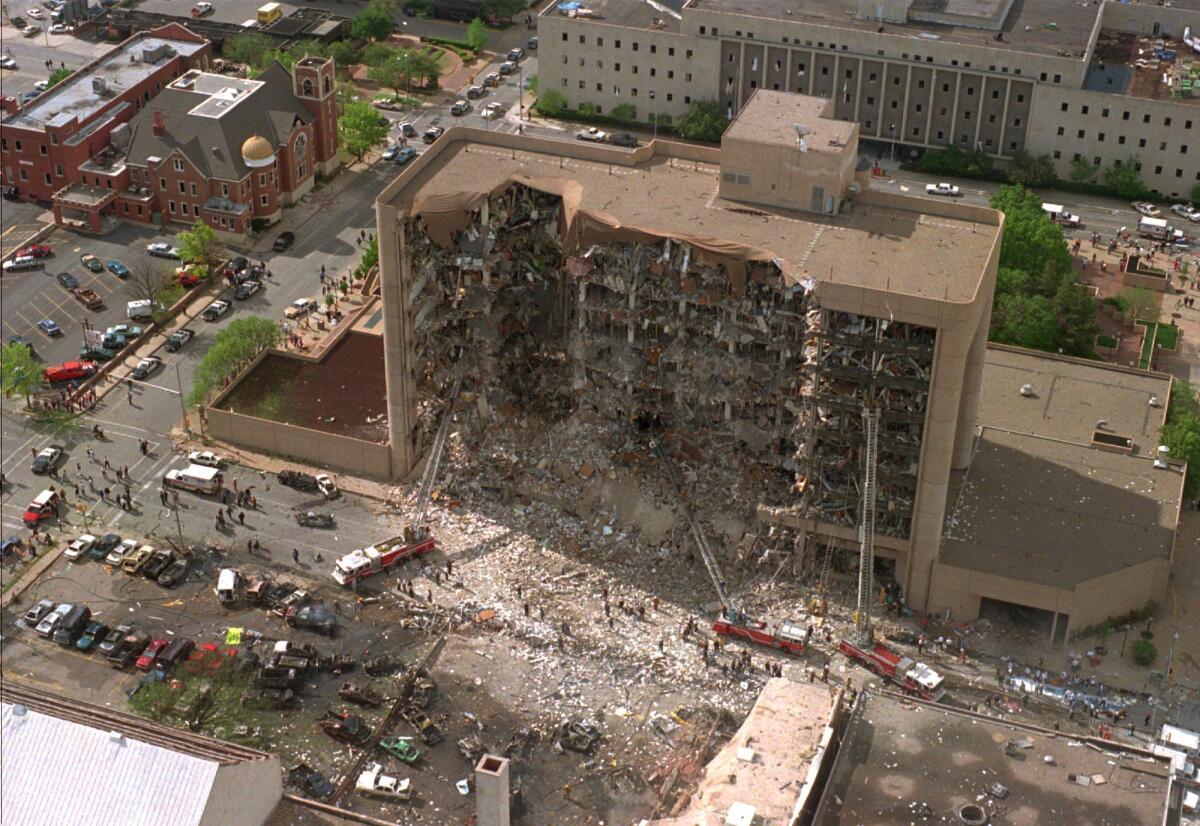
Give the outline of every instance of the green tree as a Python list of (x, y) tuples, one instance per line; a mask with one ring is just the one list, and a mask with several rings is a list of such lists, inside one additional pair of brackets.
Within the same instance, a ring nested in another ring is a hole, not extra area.
[(1028, 292), (1030, 280), (1029, 274), (1021, 270), (1009, 267), (1000, 267), (997, 274), (995, 295), (1014, 294), (1020, 295)]
[(1195, 207), (1200, 208), (1200, 182), (1192, 188), (1190, 198)]
[(398, 50), (385, 43), (376, 43), (368, 43), (363, 49), (361, 53), (361, 59), (362, 63), (370, 67), (382, 65), (392, 60), (395, 56)]
[(612, 117), (619, 120), (636, 120), (636, 108), (631, 104), (623, 103), (614, 106), (611, 112)]
[(338, 121), (339, 134), (342, 148), (359, 160), (372, 147), (387, 140), (388, 130), (387, 122), (380, 124), (380, 116), (370, 104), (364, 101), (350, 101), (342, 104), (342, 111)]
[(1027, 296), (1008, 295), (997, 298), (992, 323), (993, 340), (1022, 347), (1051, 352), (1057, 352), (1061, 341), (1061, 329), (1050, 300), (1042, 295)]
[(1050, 186), (1055, 180), (1055, 172), (1053, 162), (1049, 155), (1043, 155), (1035, 156), (1026, 152), (1018, 152), (1012, 159), (1005, 171), (1005, 176), (1010, 183), (1017, 184), (1027, 187), (1041, 187)]
[(477, 52), (481, 51), (486, 46), (489, 35), (485, 22), (476, 16), (467, 27), (465, 39), (470, 48)]
[(405, 60), (399, 54), (393, 53), (388, 59), (368, 66), (368, 76), (372, 81), (383, 87), (392, 89), (397, 97), (401, 96), (403, 90), (410, 79)]
[(50, 74), (48, 80), (48, 88), (52, 88), (73, 74), (74, 70), (67, 68), (55, 68)]
[(1132, 312), (1134, 321), (1143, 320), (1150, 322), (1156, 322), (1160, 314), (1160, 308), (1156, 293), (1147, 288), (1139, 287), (1126, 287), (1121, 290), (1119, 295), (1126, 305), (1128, 311)]
[(1105, 184), (1115, 190), (1118, 196), (1124, 199), (1136, 199), (1144, 197), (1148, 194), (1148, 189), (1142, 181), (1138, 169), (1139, 162), (1136, 158), (1132, 157), (1124, 161), (1116, 160), (1104, 170), (1103, 178)]
[(243, 32), (234, 36), (225, 42), (222, 51), (223, 56), (228, 60), (257, 67), (261, 67), (263, 55), (272, 49), (274, 41), (267, 36), (257, 32)]
[(551, 117), (555, 117), (560, 115), (568, 109), (568, 102), (564, 96), (556, 90), (552, 89), (547, 89), (540, 93), (535, 104), (535, 107), (539, 113)]
[(579, 114), (588, 117), (593, 117), (599, 114), (599, 112), (596, 105), (590, 102), (580, 102), (577, 110)]
[(26, 345), (19, 343), (11, 343), (0, 348), (0, 383), (5, 398), (22, 395), (28, 404), (30, 396), (42, 385), (42, 372), (33, 354)]
[(1132, 644), (1131, 651), (1135, 664), (1143, 667), (1147, 667), (1151, 665), (1156, 661), (1158, 654), (1157, 649), (1151, 641), (1147, 640), (1137, 640)]
[(1002, 186), (990, 201), (991, 206), (1005, 213), (1005, 225), (1001, 248), (1000, 266), (1021, 270), (1030, 276), (1032, 290), (1050, 297), (1057, 292), (1060, 279), (1070, 274), (1072, 269), (1072, 260), (1064, 241), (1061, 228), (1048, 219), (1042, 210), (1040, 196), (1021, 186)]
[(408, 50), (407, 59), (412, 79), (418, 82), (426, 88), (435, 88), (441, 73), (441, 67), (435, 54), (421, 50)]
[(980, 150), (965, 151), (952, 146), (942, 150), (928, 150), (923, 153), (917, 164), (918, 171), (940, 176), (964, 177), (988, 180), (994, 180), (998, 177), (991, 157)]
[(692, 140), (714, 143), (718, 143), (728, 125), (728, 120), (722, 112), (719, 102), (708, 100), (693, 103), (684, 115), (679, 119), (676, 130), (680, 136)]
[(1197, 403), (1194, 390), (1188, 382), (1176, 379), (1172, 385), (1170, 402), (1168, 408), (1167, 421), (1160, 434), (1159, 442), (1169, 448), (1169, 457), (1174, 460), (1187, 462), (1188, 470), (1184, 486), (1185, 499), (1194, 499), (1200, 491), (1200, 407)]
[(1097, 171), (1097, 167), (1086, 159), (1081, 156), (1073, 159), (1070, 167), (1069, 176), (1072, 181), (1078, 183), (1085, 183), (1090, 182), (1095, 178)]
[(359, 53), (352, 42), (348, 40), (339, 40), (329, 44), (327, 55), (335, 61), (335, 67), (340, 75), (347, 75), (351, 66), (359, 62)]
[(214, 267), (226, 254), (214, 231), (208, 224), (199, 221), (194, 224), (192, 229), (180, 232), (177, 237), (177, 246), (181, 260), (186, 263), (199, 263), (209, 267)]
[(270, 319), (252, 316), (236, 319), (230, 322), (216, 336), (197, 367), (187, 400), (189, 404), (195, 406), (207, 400), (213, 392), (223, 387), (226, 380), (247, 365), (265, 349), (277, 346), (282, 338), (282, 333), (277, 323)]
[(503, 21), (509, 21), (514, 16), (525, 11), (528, 6), (527, 0), (484, 0), (482, 10), (486, 18), (493, 18)]
[(391, 14), (391, 4), (385, 0), (372, 0), (368, 7), (353, 17), (350, 28), (352, 37), (362, 40), (384, 40), (390, 36), (395, 26)]
[(1059, 341), (1059, 345), (1065, 354), (1083, 357), (1095, 357), (1095, 338), (1101, 331), (1095, 320), (1095, 306), (1092, 298), (1083, 286), (1070, 278), (1063, 278), (1052, 300), (1053, 309), (1062, 331)]

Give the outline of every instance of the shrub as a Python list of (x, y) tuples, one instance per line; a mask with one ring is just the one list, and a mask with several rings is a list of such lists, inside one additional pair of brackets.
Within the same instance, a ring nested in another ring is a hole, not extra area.
[(1153, 664), (1157, 659), (1158, 653), (1155, 645), (1150, 640), (1136, 640), (1132, 646), (1132, 653), (1134, 661), (1138, 666), (1147, 667)]

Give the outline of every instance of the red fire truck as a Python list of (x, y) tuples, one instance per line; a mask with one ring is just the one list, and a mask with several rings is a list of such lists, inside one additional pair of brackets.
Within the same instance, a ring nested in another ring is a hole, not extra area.
[(338, 558), (334, 564), (333, 579), (343, 586), (350, 586), (357, 580), (371, 576), (408, 560), (417, 558), (434, 550), (436, 546), (434, 538), (426, 531), (410, 533), (411, 538), (395, 537), (379, 544), (355, 550)]
[(778, 649), (790, 654), (804, 654), (806, 629), (793, 623), (782, 622), (772, 628), (765, 622), (751, 622), (743, 615), (724, 613), (713, 623), (712, 630), (719, 635), (739, 638), (757, 645)]
[(870, 670), (886, 678), (900, 687), (906, 692), (930, 701), (937, 702), (945, 695), (944, 678), (926, 664), (917, 662), (892, 650), (882, 643), (875, 643), (872, 648), (861, 647), (848, 640), (841, 640), (839, 644), (839, 650), (850, 658), (858, 661)]

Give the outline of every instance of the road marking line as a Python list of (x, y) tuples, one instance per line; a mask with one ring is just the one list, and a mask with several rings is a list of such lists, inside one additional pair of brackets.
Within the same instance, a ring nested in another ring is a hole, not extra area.
[[(11, 451), (8, 457), (9, 460), (15, 460), (19, 462), (24, 449), (39, 438), (40, 434), (35, 434), (27, 439), (22, 445)], [(7, 466), (10, 468), (16, 465), (10, 465), (8, 461), (3, 462), (0, 467)]]

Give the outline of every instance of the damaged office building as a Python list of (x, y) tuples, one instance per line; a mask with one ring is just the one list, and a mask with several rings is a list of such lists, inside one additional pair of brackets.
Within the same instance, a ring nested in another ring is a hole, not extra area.
[[(393, 474), (405, 475), (417, 464), (453, 387), (464, 429), (502, 425), (507, 416), (537, 417), (558, 452), (586, 451), (585, 476), (642, 463), (645, 479), (655, 476), (647, 445), (658, 439), (683, 462), (692, 505), (714, 534), (722, 531), (716, 512), (739, 511), (748, 533), (785, 537), (796, 560), (821, 559), (827, 547), (855, 548), (866, 447), (863, 410), (879, 410), (877, 546), (912, 605), (924, 606), (942, 531), (952, 468), (965, 468), (971, 453), (1002, 219), (991, 209), (870, 191), (868, 171), (859, 165), (857, 126), (828, 116), (828, 100), (759, 90), (726, 132), (719, 150), (660, 141), (630, 150), (465, 129), (452, 129), (397, 179), (377, 201)], [(536, 468), (517, 460), (509, 480)], [(584, 495), (562, 481), (563, 498)], [(669, 530), (657, 540), (686, 542)]]

